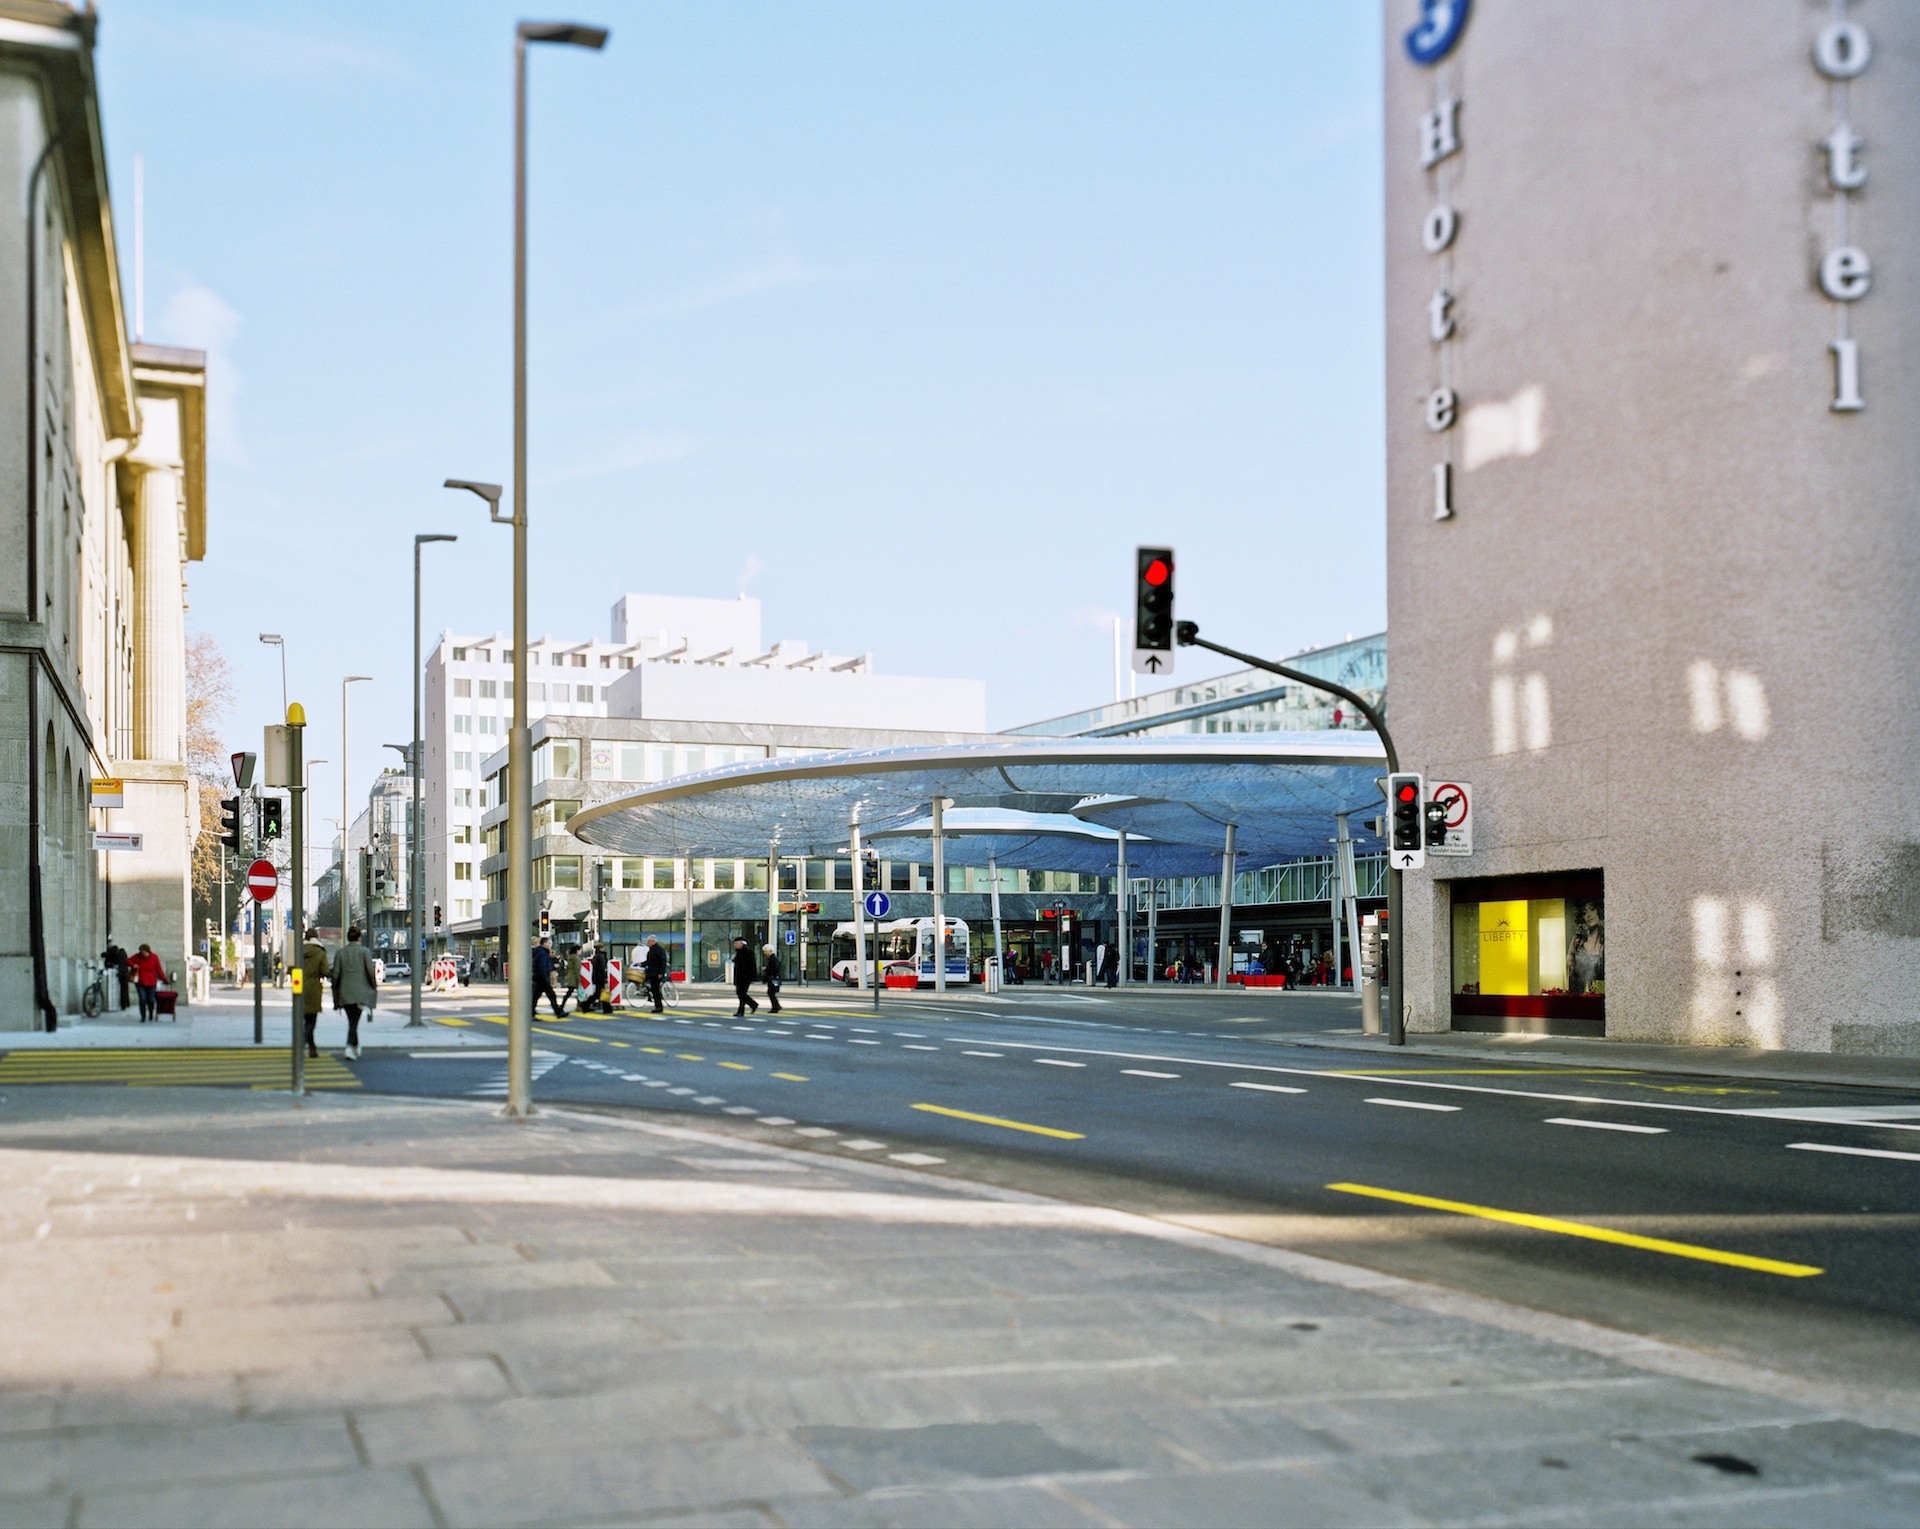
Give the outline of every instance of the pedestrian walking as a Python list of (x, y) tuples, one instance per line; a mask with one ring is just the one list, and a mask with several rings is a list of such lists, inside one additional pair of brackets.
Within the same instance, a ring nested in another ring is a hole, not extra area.
[(736, 938), (733, 944), (732, 963), (732, 976), (737, 998), (736, 1018), (757, 1011), (759, 1006), (751, 991), (752, 986), (757, 977), (757, 962), (751, 947), (744, 938)]
[(663, 985), (668, 969), (667, 953), (655, 936), (648, 936), (642, 966), (646, 993), (654, 1013), (663, 1012)]
[[(362, 1012), (377, 1008), (379, 982), (371, 953), (360, 943), (362, 932), (356, 925), (347, 930), (347, 942), (335, 956), (331, 967), (334, 1007), (345, 1011), (348, 1023), (347, 1043), (343, 1055), (356, 1060), (361, 1054), (358, 1032)], [(308, 1055), (317, 1056), (318, 1050), (310, 1041)]]
[(123, 1011), (129, 1006), (130, 996), (129, 956), (127, 952), (115, 942), (110, 940), (101, 957), (104, 964), (116, 977), (118, 992), (118, 1009)]
[(609, 977), (610, 973), (608, 949), (604, 942), (597, 942), (590, 959), (590, 979), (593, 991), (588, 1005), (610, 1015), (613, 1011), (609, 994)]
[[(532, 1007), (536, 1010), (539, 998), (544, 995), (550, 1003), (554, 1019), (562, 1018), (564, 1012), (560, 1001), (555, 992), (552, 979), (554, 959), (548, 938), (541, 937), (532, 953)], [(532, 1017), (539, 1019), (537, 1012)]]
[(305, 1042), (308, 1056), (318, 1056), (315, 1040), (316, 1022), (323, 1008), (330, 967), (325, 949), (309, 927), (302, 950), (302, 994)]
[(158, 957), (144, 941), (129, 962), (138, 999), (139, 1022), (145, 1023), (155, 1019), (157, 1012), (157, 990), (164, 978), (164, 970)]
[(783, 982), (783, 974), (775, 947), (770, 943), (763, 946), (764, 963), (762, 971), (771, 1013), (778, 1014), (782, 1012), (779, 995)]

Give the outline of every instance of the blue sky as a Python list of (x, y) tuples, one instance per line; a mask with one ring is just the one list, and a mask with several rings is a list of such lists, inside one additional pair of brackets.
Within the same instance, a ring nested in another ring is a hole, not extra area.
[[(1283, 654), (1384, 623), (1378, 9), (1318, 3), (730, 4), (705, 1), (560, 11), (613, 28), (605, 54), (541, 49), (533, 66), (531, 315), (532, 617), (536, 632), (604, 637), (609, 605), (627, 590), (762, 598), (768, 634), (874, 656), (882, 671), (984, 677), (995, 726), (1107, 699), (1112, 685), (1108, 615), (1128, 601), (1131, 547), (1164, 539), (1179, 547), (1181, 611), (1234, 645)], [(323, 757), (338, 754), (340, 675), (375, 675), (355, 690), (355, 798), (407, 726), (411, 534), (453, 530), (460, 543), (429, 550), (427, 631), (508, 624), (508, 534), (442, 478), (510, 476), (510, 37), (517, 11), (486, 3), (279, 5), (108, 0), (99, 37), (102, 93), (123, 249), (131, 260), (132, 155), (146, 158), (147, 339), (212, 351), (209, 558), (193, 575), (191, 623), (225, 642), (240, 679), (237, 744), (278, 709), (278, 667), (255, 633), (280, 630)]]

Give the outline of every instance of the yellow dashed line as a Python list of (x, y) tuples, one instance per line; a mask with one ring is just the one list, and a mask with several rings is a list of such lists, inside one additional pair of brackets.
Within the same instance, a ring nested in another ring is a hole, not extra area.
[(1826, 1272), (1821, 1268), (1660, 1239), (1587, 1224), (1345, 1182), (1326, 1185), (1331, 1190), (1560, 1234), (1701, 1261), (1790, 1277), (1812, 1277)]
[(706, 1059), (703, 1056), (692, 1054), (679, 1053), (681, 1054), (675, 1054), (675, 1059), (695, 1061), (701, 1061)]
[(790, 1081), (810, 1081), (806, 1076), (782, 1072), (778, 1072), (770, 1075), (775, 1078)]
[(747, 1064), (742, 1064), (734, 1062), (721, 1061), (717, 1065), (723, 1068), (734, 1070), (749, 1071), (754, 1069)]
[(1084, 1140), (1084, 1134), (924, 1103), (915, 1103), (913, 1109), (1002, 1128), (1066, 1140)]

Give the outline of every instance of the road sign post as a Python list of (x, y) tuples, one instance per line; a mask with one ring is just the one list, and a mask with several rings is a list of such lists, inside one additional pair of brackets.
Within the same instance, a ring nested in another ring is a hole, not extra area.
[(867, 894), (862, 903), (867, 915), (876, 920), (887, 917), (891, 909), (890, 897), (883, 891), (876, 890)]
[[(256, 902), (250, 914), (253, 936), (253, 1040), (256, 1045), (263, 1044), (262, 937), (265, 905), (277, 889), (277, 876), (271, 861), (259, 858), (248, 868), (247, 889)], [(263, 896), (256, 883), (256, 874), (264, 867), (267, 880), (267, 890)], [(256, 794), (254, 802), (257, 815), (259, 799)], [(258, 838), (256, 822), (256, 843)]]

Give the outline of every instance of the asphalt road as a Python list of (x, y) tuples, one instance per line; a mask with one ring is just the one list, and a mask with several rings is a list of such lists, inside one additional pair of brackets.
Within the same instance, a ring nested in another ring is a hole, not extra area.
[[(886, 994), (878, 1015), (858, 994), (787, 991), (787, 1013), (734, 1018), (730, 995), (702, 996), (665, 1015), (578, 1016), (537, 1026), (535, 1102), (692, 1117), (711, 1129), (1132, 1209), (1851, 1383), (1911, 1387), (1920, 1359), (1920, 1100), (1873, 1090), (1330, 1050), (1301, 1043), (1358, 1023), (1347, 998), (1094, 994), (1030, 988), (994, 999)], [(349, 1066), (365, 1089), (444, 1096), (505, 1097), (504, 1020), (496, 996), (473, 995), (429, 1013), (489, 1044), (460, 1051), (371, 1052)]]

